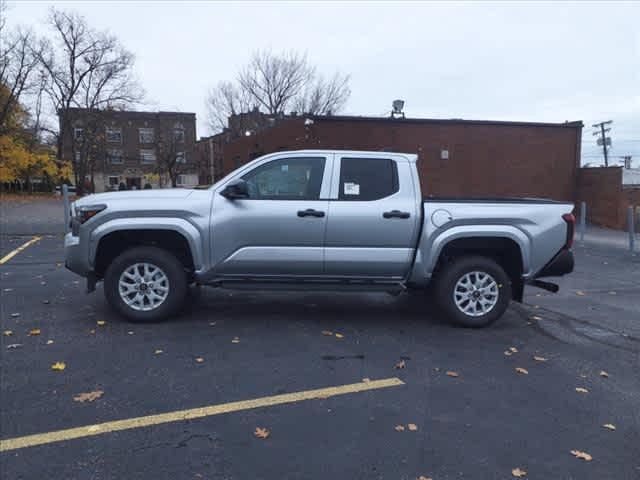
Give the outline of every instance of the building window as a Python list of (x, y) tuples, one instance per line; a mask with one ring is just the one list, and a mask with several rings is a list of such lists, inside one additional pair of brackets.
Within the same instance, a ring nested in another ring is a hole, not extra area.
[(156, 155), (154, 150), (140, 150), (140, 162), (144, 164), (151, 164), (156, 162)]
[(185, 138), (185, 133), (184, 128), (176, 127), (173, 131), (173, 138), (175, 142), (184, 142)]
[(77, 151), (75, 153), (75, 161), (77, 164), (81, 162), (81, 153)]
[(111, 128), (107, 127), (106, 130), (106, 138), (107, 142), (112, 143), (122, 143), (122, 132), (120, 128)]
[(176, 163), (186, 164), (186, 156), (185, 152), (176, 152)]
[(339, 200), (372, 201), (387, 197), (399, 191), (397, 167), (395, 162), (389, 159), (357, 158), (341, 158)]
[(155, 142), (155, 138), (154, 129), (152, 128), (139, 128), (139, 143), (144, 144), (150, 144)]
[(84, 136), (84, 129), (79, 127), (75, 128), (74, 129), (74, 139), (77, 140), (82, 140)]
[(176, 185), (184, 185), (187, 181), (187, 175), (181, 174), (179, 176), (178, 174), (176, 181)]
[(122, 150), (112, 149), (111, 150), (107, 150), (106, 154), (107, 158), (107, 161), (112, 164), (122, 164), (123, 162), (123, 157)]
[(112, 187), (118, 187), (119, 185), (119, 177), (117, 176), (109, 176), (108, 179), (108, 185)]

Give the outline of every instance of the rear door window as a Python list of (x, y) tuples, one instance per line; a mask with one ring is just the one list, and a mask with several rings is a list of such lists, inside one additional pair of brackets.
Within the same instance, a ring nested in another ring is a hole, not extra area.
[(338, 199), (349, 201), (371, 201), (381, 199), (392, 195), (398, 191), (398, 176), (396, 162), (390, 159), (366, 158), (345, 158), (341, 159), (340, 169), (339, 192)]

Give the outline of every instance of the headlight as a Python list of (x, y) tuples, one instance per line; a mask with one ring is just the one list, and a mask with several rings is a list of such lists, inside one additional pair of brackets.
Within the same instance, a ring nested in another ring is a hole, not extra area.
[(80, 224), (84, 223), (106, 208), (106, 205), (101, 204), (99, 205), (92, 205), (76, 207), (75, 212), (76, 218)]

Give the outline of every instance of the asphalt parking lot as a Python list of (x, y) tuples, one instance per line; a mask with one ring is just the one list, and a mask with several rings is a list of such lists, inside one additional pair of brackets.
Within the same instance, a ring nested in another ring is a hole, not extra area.
[[(576, 248), (577, 270), (557, 297), (531, 288), (523, 305), (513, 305), (503, 319), (486, 330), (452, 328), (419, 298), (373, 294), (240, 293), (205, 288), (194, 290), (184, 315), (161, 324), (135, 325), (120, 320), (107, 307), (101, 290), (86, 296), (81, 280), (62, 267), (62, 237), (56, 233), (43, 236), (0, 266), (2, 347), (0, 476), (4, 479), (60, 478), (71, 479), (169, 478), (174, 479), (318, 478), (373, 479), (509, 479), (517, 467), (531, 479), (640, 479), (640, 258), (626, 253), (586, 247)], [(6, 229), (0, 243), (1, 257), (33, 238), (35, 228), (25, 235)], [(94, 400), (74, 400), (80, 393), (104, 392)], [(590, 462), (575, 456), (571, 450), (590, 454)], [(255, 435), (256, 427), (269, 431), (265, 439)], [(57, 362), (64, 363), (64, 370), (51, 370)]]

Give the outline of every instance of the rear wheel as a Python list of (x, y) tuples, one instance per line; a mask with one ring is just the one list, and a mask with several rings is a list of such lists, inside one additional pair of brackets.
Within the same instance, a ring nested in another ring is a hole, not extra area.
[(176, 313), (182, 307), (187, 291), (187, 276), (183, 266), (179, 260), (169, 252), (156, 247), (135, 247), (124, 252), (115, 259), (108, 267), (104, 277), (104, 289), (106, 298), (112, 307), (122, 315), (133, 322), (148, 322), (162, 320)]
[(437, 301), (446, 317), (458, 325), (469, 327), (483, 327), (489, 325), (502, 316), (507, 308), (512, 297), (511, 282), (508, 276), (500, 265), (490, 258), (479, 256), (459, 257), (447, 264), (436, 279)]

